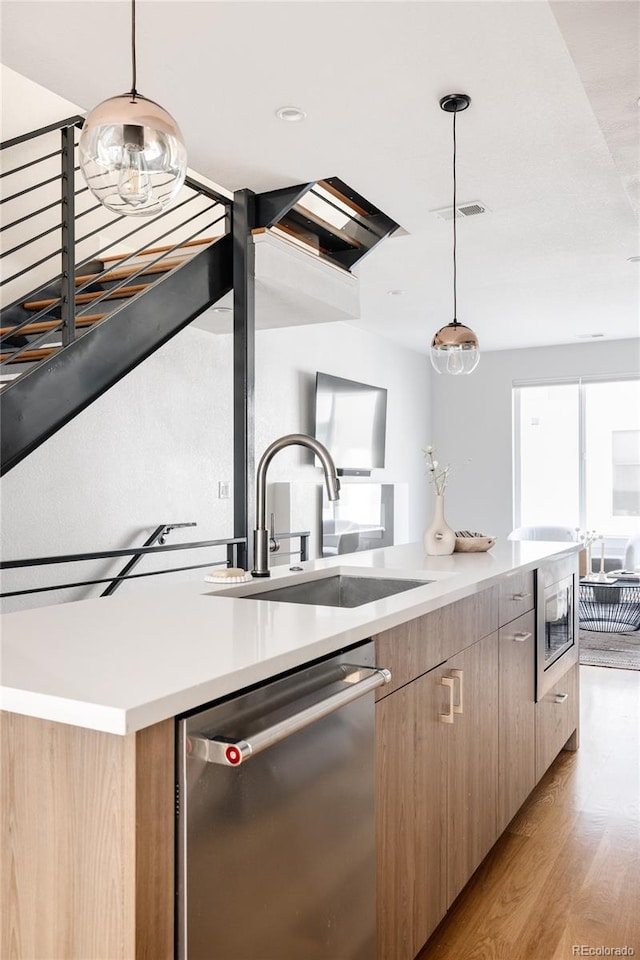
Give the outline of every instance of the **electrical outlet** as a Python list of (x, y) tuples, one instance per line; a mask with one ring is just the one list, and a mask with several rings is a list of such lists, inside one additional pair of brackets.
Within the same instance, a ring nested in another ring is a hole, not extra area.
[(230, 499), (231, 495), (231, 485), (230, 481), (219, 481), (218, 486), (218, 499)]

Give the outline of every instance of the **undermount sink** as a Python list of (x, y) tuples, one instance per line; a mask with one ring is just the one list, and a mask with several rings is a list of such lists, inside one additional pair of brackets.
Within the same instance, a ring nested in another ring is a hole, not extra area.
[(339, 574), (268, 590), (262, 590), (251, 593), (244, 592), (228, 595), (250, 599), (347, 608), (356, 607), (431, 583), (431, 580), (415, 580), (359, 576)]

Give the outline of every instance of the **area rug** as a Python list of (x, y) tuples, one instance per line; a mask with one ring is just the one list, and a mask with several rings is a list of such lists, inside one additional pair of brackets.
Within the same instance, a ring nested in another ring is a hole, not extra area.
[(586, 665), (636, 670), (640, 670), (640, 631), (624, 634), (580, 630), (580, 663)]

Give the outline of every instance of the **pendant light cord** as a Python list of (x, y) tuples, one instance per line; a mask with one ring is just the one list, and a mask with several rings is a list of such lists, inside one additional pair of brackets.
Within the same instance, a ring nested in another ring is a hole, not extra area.
[[(137, 77), (136, 52), (136, 11), (135, 0), (132, 0), (131, 7), (131, 48), (132, 70), (132, 84), (131, 93), (134, 100), (137, 95), (136, 85)], [(454, 116), (454, 123), (455, 121), (455, 114)]]
[(456, 223), (457, 217), (456, 202), (456, 120), (457, 110), (453, 110), (453, 115), (453, 304), (454, 308), (453, 313), (453, 324), (457, 323), (457, 262), (456, 258), (457, 238), (457, 228)]

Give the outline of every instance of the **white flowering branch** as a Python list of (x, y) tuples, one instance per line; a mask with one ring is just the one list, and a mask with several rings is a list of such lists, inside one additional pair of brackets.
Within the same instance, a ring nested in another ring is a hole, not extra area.
[(596, 532), (596, 530), (591, 530), (581, 531), (580, 528), (575, 528), (578, 542), (581, 542), (586, 548), (591, 547), (595, 540), (601, 539), (602, 535)]
[(436, 495), (443, 495), (447, 485), (450, 468), (448, 464), (444, 467), (440, 467), (438, 461), (434, 459), (434, 448), (430, 445), (423, 449), (427, 462), (427, 466), (429, 481), (433, 484)]

